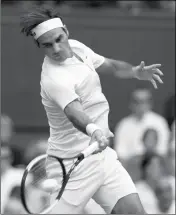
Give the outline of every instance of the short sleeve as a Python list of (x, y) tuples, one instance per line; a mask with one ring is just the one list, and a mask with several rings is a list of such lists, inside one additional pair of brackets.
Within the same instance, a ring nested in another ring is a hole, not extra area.
[(87, 50), (89, 54), (95, 69), (96, 69), (102, 65), (104, 63), (105, 59), (104, 57), (96, 53), (91, 49), (87, 47)]
[(82, 50), (88, 55), (92, 62), (95, 69), (96, 69), (104, 63), (105, 59), (104, 57), (96, 53), (90, 48), (82, 43), (76, 40), (69, 40), (69, 41), (73, 47), (84, 49)]
[(73, 101), (79, 98), (79, 97), (76, 93), (74, 88), (74, 84), (70, 82), (66, 83), (62, 82), (57, 82), (59, 83), (52, 81), (54, 80), (48, 80), (44, 82), (44, 87), (49, 97), (63, 110), (64, 110), (67, 105)]

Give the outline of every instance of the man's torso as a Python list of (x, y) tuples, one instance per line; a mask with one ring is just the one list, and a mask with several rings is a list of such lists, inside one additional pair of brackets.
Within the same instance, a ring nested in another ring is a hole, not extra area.
[(49, 59), (45, 57), (41, 79), (41, 92), (42, 102), (46, 111), (50, 128), (50, 134), (48, 152), (50, 154), (55, 154), (56, 150), (58, 155), (66, 157), (69, 156), (73, 156), (78, 153), (85, 148), (89, 144), (90, 138), (86, 135), (76, 129), (66, 116), (64, 112), (50, 97), (45, 86), (45, 81), (52, 80), (50, 81), (55, 81), (56, 84), (61, 82), (69, 86), (74, 83), (74, 88), (79, 100), (82, 105), (85, 112), (90, 118), (94, 122), (100, 126), (104, 131), (106, 136), (109, 136), (108, 117), (109, 110), (109, 106), (107, 101), (103, 93), (102, 93), (100, 80), (89, 55), (86, 53), (82, 47), (74, 47), (74, 41), (71, 41), (70, 46), (71, 44), (72, 49), (84, 62), (84, 63), (77, 59), (75, 56), (66, 60), (65, 62), (59, 65), (52, 65)]

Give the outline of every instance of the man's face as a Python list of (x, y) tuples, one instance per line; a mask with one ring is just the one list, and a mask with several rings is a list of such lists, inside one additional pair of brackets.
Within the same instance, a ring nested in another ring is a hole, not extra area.
[(9, 143), (12, 137), (13, 133), (13, 127), (11, 119), (7, 116), (3, 115), (2, 114), (1, 121), (1, 140), (2, 142)]
[(60, 28), (56, 28), (47, 32), (41, 36), (40, 36), (38, 40), (40, 47), (44, 49), (46, 55), (53, 60), (58, 62), (62, 62), (64, 61), (71, 56), (72, 51), (70, 46), (68, 42), (68, 36), (66, 32), (64, 29), (59, 27)]
[(145, 146), (145, 151), (148, 153), (152, 153), (156, 151), (156, 148), (158, 141), (157, 131), (151, 129), (149, 130), (148, 130), (143, 140), (144, 148)]
[(171, 186), (168, 181), (169, 180), (160, 179), (158, 182), (157, 188), (155, 192), (156, 195), (158, 200), (158, 204), (162, 212), (166, 212), (168, 210), (172, 203), (173, 197), (174, 199), (172, 187)]
[(140, 117), (149, 110), (151, 109), (151, 97), (150, 93), (146, 90), (138, 90), (134, 92), (132, 96), (132, 100), (130, 106), (131, 109), (134, 114)]

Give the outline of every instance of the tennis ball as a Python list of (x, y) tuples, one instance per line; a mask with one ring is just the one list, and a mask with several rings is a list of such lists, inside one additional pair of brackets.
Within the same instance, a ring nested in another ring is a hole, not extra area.
[(44, 180), (41, 184), (41, 188), (45, 191), (48, 192), (52, 192), (51, 193), (57, 190), (59, 185), (58, 184), (56, 180), (54, 179), (48, 179)]

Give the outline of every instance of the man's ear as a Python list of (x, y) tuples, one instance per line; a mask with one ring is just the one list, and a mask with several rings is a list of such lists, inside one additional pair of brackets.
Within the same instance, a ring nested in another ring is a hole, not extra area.
[(63, 28), (68, 37), (69, 37), (69, 32), (66, 25), (65, 24)]

